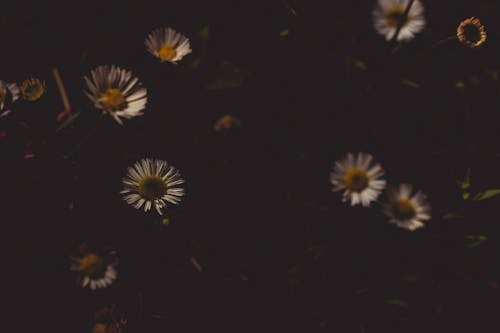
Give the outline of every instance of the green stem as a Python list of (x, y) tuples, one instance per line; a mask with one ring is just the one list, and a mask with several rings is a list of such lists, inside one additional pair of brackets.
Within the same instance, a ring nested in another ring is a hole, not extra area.
[(433, 44), (431, 48), (434, 48), (449, 41), (456, 40), (457, 38), (457, 36), (455, 35), (451, 35), (453, 36), (450, 36), (446, 38), (440, 40), (434, 44)]
[(104, 113), (102, 113), (98, 120), (94, 125), (89, 131), (85, 137), (78, 142), (68, 154), (64, 155), (64, 159), (68, 159), (74, 155), (83, 145), (83, 144), (89, 140), (92, 135), (96, 132), (99, 125), (104, 116)]

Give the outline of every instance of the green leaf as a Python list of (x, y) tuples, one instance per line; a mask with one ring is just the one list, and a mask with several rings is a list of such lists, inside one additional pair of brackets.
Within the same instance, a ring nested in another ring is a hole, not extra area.
[(435, 312), (437, 317), (441, 317), (443, 310), (443, 305), (441, 304), (437, 304), (435, 307)]
[(358, 289), (354, 291), (355, 295), (361, 295), (366, 294), (369, 290), (366, 288), (361, 288), (363, 289)]
[(70, 125), (78, 118), (81, 112), (77, 112), (72, 114), (56, 129), (56, 133)]
[(490, 189), (483, 192), (478, 193), (471, 199), (474, 201), (479, 201), (489, 199), (498, 195), (500, 195), (500, 189)]
[(480, 85), (481, 81), (479, 77), (474, 77), (476, 76), (470, 78), (470, 80), (471, 84), (476, 86), (479, 85)]
[(249, 281), (249, 280), (248, 276), (241, 272), (238, 272), (238, 276), (242, 282), (248, 283)]
[(280, 31), (279, 35), (283, 37), (288, 36), (290, 32), (289, 29), (284, 29)]
[(485, 243), (488, 239), (489, 238), (485, 235), (467, 235), (465, 236), (467, 243), (468, 241), (467, 246), (469, 248), (474, 248), (479, 246)]
[(189, 70), (193, 70), (198, 68), (207, 55), (208, 43), (210, 32), (209, 25), (205, 25), (197, 34), (193, 39), (191, 43), (192, 43), (197, 51), (198, 57), (189, 57), (185, 63), (183, 67)]
[(301, 265), (297, 264), (293, 266), (289, 269), (288, 270), (288, 274), (293, 275), (298, 273), (303, 270), (302, 269)]
[(444, 215), (443, 215), (442, 219), (445, 220), (459, 219), (463, 219), (464, 217), (464, 216), (456, 212), (451, 212)]
[(206, 25), (199, 31), (198, 35), (201, 41), (203, 42), (207, 42), (209, 38), (209, 27), (210, 26)]
[(210, 90), (214, 90), (230, 88), (236, 88), (242, 85), (245, 80), (249, 77), (249, 73), (237, 67), (233, 64), (227, 61), (223, 61), (217, 68), (216, 78), (205, 86), (205, 89)]
[(168, 319), (168, 316), (167, 315), (159, 314), (152, 314), (151, 317), (155, 319), (162, 320)]
[(420, 84), (417, 83), (411, 80), (404, 78), (400, 80), (402, 84), (412, 88), (420, 88)]
[(346, 57), (345, 60), (346, 66), (350, 67), (351, 66), (352, 66), (360, 70), (367, 70), (367, 66), (365, 62), (361, 61), (361, 60), (350, 57)]
[(467, 168), (465, 178), (462, 180), (460, 179), (456, 181), (457, 183), (457, 184), (461, 190), (466, 190), (470, 188), (471, 184), (471, 169), (469, 168)]
[(19, 120), (18, 125), (26, 129), (30, 129), (29, 123), (28, 125), (26, 122), (20, 121)]
[(409, 303), (403, 300), (399, 299), (390, 299), (392, 300), (388, 300), (388, 303), (392, 305), (396, 306), (400, 308), (405, 308), (405, 309), (409, 308)]
[(418, 282), (419, 279), (420, 281), (421, 276), (413, 274), (405, 274), (401, 276), (401, 281), (409, 284)]
[(463, 90), (465, 87), (465, 83), (462, 81), (457, 81), (455, 84), (455, 88), (458, 90)]

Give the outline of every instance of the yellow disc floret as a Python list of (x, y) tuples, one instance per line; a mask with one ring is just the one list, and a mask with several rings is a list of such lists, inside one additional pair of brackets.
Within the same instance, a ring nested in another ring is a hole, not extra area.
[(37, 100), (44, 94), (45, 90), (45, 83), (37, 78), (33, 78), (25, 80), (22, 84), (21, 83), (20, 89), (22, 96), (25, 100), (31, 101), (35, 101)]
[(138, 190), (139, 194), (143, 197), (149, 200), (154, 200), (159, 199), (164, 196), (167, 192), (167, 187), (166, 183), (164, 179), (158, 176), (147, 176), (139, 181)]
[(165, 44), (161, 46), (157, 52), (159, 57), (163, 63), (165, 61), (170, 61), (174, 59), (176, 57), (177, 53), (176, 49), (171, 46), (172, 45)]
[(360, 168), (352, 168), (345, 173), (343, 177), (343, 181), (346, 188), (351, 192), (361, 192), (368, 187), (369, 183), (369, 179), (366, 171)]
[(108, 88), (106, 91), (100, 94), (100, 98), (99, 100), (103, 106), (107, 111), (115, 111), (120, 110), (125, 108), (127, 104), (124, 94), (118, 89), (114, 88)]
[(484, 27), (481, 23), (480, 20), (474, 17), (472, 17), (464, 20), (460, 23), (457, 29), (457, 37), (460, 42), (465, 45), (471, 48), (477, 47), (483, 44), (487, 40), (487, 35)]
[(90, 253), (79, 259), (78, 264), (78, 270), (88, 275), (93, 276), (100, 274), (104, 271), (105, 266), (104, 259), (100, 256), (94, 253)]
[(388, 26), (392, 28), (396, 28), (401, 24), (402, 26), (406, 23), (408, 19), (406, 15), (405, 14), (405, 8), (401, 6), (396, 7), (392, 8), (386, 13), (385, 18), (386, 22)]
[(400, 199), (402, 198), (395, 200), (392, 206), (392, 212), (395, 218), (396, 218), (403, 221), (412, 219), (416, 214), (415, 208), (412, 202), (408, 199)]

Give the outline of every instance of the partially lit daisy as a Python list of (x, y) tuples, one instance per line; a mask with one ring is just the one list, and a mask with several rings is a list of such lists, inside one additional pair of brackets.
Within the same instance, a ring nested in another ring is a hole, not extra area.
[(487, 40), (487, 35), (484, 27), (481, 23), (479, 19), (474, 17), (470, 17), (462, 21), (459, 25), (457, 29), (457, 37), (460, 42), (465, 45), (471, 48), (477, 47), (483, 44)]
[(124, 188), (120, 193), (125, 194), (123, 198), (127, 203), (139, 210), (143, 206), (145, 212), (154, 207), (161, 216), (162, 211), (165, 207), (167, 202), (177, 205), (184, 194), (184, 189), (178, 186), (184, 183), (177, 169), (168, 165), (167, 161), (148, 159), (143, 159), (137, 162), (133, 166), (128, 168), (128, 172), (126, 176), (123, 180)]
[(19, 97), (20, 93), (19, 87), (14, 83), (8, 83), (0, 80), (0, 118), (7, 115), (11, 112), (10, 107), (12, 103), (16, 101)]
[(424, 15), (424, 7), (419, 0), (414, 1), (409, 11), (407, 16), (405, 16), (405, 11), (410, 1), (411, 0), (378, 0), (377, 4), (372, 13), (374, 26), (378, 33), (384, 36), (387, 41), (390, 41), (394, 36), (400, 23), (401, 25), (401, 29), (397, 37), (397, 41), (410, 41), (420, 32), (424, 29), (426, 23)]
[(173, 63), (180, 61), (183, 57), (192, 52), (190, 46), (190, 42), (188, 38), (169, 27), (165, 28), (158, 28), (151, 32), (147, 37), (145, 43), (147, 50), (163, 62), (167, 61)]
[(374, 164), (372, 155), (363, 153), (358, 153), (356, 158), (351, 152), (343, 160), (335, 162), (334, 169), (330, 176), (330, 180), (333, 185), (333, 191), (344, 191), (343, 198), (344, 202), (350, 199), (351, 206), (359, 204), (367, 208), (372, 201), (376, 200), (386, 185), (386, 181), (381, 179), (384, 174), (383, 170), (379, 164)]
[(142, 115), (147, 103), (147, 91), (138, 78), (132, 76), (131, 72), (114, 65), (109, 66), (103, 65), (91, 71), (91, 78), (84, 76), (88, 89), (85, 93), (94, 103), (96, 107), (111, 115), (119, 124), (123, 124), (121, 118), (129, 119), (138, 116)]
[(77, 282), (81, 287), (87, 287), (87, 286), (93, 290), (100, 288), (105, 288), (112, 284), (117, 278), (118, 274), (117, 268), (118, 260), (114, 251), (110, 251), (103, 253), (96, 251), (91, 251), (85, 243), (80, 246), (77, 254), (70, 256), (71, 262), (70, 269), (78, 273)]
[(221, 117), (215, 122), (213, 127), (215, 131), (219, 132), (223, 131), (227, 131), (236, 127), (240, 127), (241, 123), (240, 119), (228, 114), (225, 115)]
[(96, 312), (93, 324), (92, 325), (92, 333), (119, 333), (123, 332), (127, 324), (127, 320), (125, 318), (121, 313), (117, 311), (117, 307), (113, 304), (112, 306), (105, 306), (101, 308)]
[(383, 211), (389, 217), (389, 222), (407, 230), (413, 231), (424, 226), (424, 222), (431, 218), (430, 212), (431, 208), (427, 201), (426, 196), (420, 191), (414, 193), (412, 185), (407, 184), (400, 184), (399, 187), (388, 190), (388, 199), (383, 205)]
[(23, 99), (30, 101), (35, 101), (37, 100), (44, 94), (45, 90), (45, 82), (44, 82), (37, 78), (33, 78), (23, 81), (23, 82), (20, 86), (21, 96), (22, 94)]

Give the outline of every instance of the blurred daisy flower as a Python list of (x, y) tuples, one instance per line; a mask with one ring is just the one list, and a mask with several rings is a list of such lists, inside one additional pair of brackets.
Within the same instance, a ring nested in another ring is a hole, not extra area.
[(22, 94), (23, 99), (30, 101), (35, 101), (37, 100), (44, 94), (45, 90), (45, 83), (39, 79), (37, 78), (32, 78), (30, 79), (24, 80), (20, 86), (21, 96)]
[(184, 183), (177, 169), (168, 165), (167, 161), (148, 159), (143, 159), (137, 162), (133, 166), (128, 168), (128, 172), (126, 176), (122, 181), (124, 188), (120, 193), (124, 195), (123, 199), (129, 204), (138, 209), (144, 207), (145, 213), (154, 207), (159, 214), (162, 215), (162, 211), (165, 207), (167, 202), (177, 205), (184, 194), (184, 189), (178, 186)]
[(406, 184), (400, 184), (399, 187), (388, 190), (388, 199), (383, 205), (383, 211), (389, 219), (389, 223), (395, 224), (400, 227), (410, 231), (413, 231), (424, 226), (424, 221), (428, 220), (432, 217), (430, 214), (431, 208), (427, 201), (426, 197), (421, 191), (414, 193), (412, 185)]
[(102, 65), (91, 71), (91, 78), (84, 76), (88, 89), (85, 93), (94, 103), (95, 107), (99, 108), (110, 115), (121, 125), (123, 124), (121, 118), (129, 119), (138, 116), (142, 115), (147, 103), (147, 90), (142, 85), (138, 78), (132, 76), (132, 72), (113, 65), (110, 66)]
[(10, 107), (12, 103), (18, 99), (20, 95), (20, 91), (18, 86), (14, 83), (8, 83), (0, 80), (0, 118), (7, 115), (11, 112)]
[(225, 115), (221, 117), (215, 122), (213, 127), (215, 131), (219, 132), (223, 131), (227, 131), (232, 129), (241, 125), (241, 123), (240, 119), (228, 114)]
[(112, 284), (117, 279), (118, 273), (117, 269), (118, 259), (114, 251), (107, 251), (103, 253), (90, 250), (87, 244), (85, 242), (79, 246), (78, 253), (70, 256), (71, 263), (70, 270), (77, 272), (77, 284), (83, 287), (89, 287), (93, 290), (100, 288), (105, 288)]
[(425, 8), (419, 0), (414, 1), (407, 15), (405, 15), (405, 11), (410, 1), (411, 0), (378, 0), (377, 4), (372, 13), (373, 20), (375, 29), (380, 35), (384, 36), (387, 41), (390, 41), (394, 36), (399, 25), (401, 25), (401, 29), (397, 37), (397, 41), (404, 41), (406, 42), (412, 40), (415, 36), (417, 34), (423, 30), (426, 24), (425, 18), (423, 14)]
[(483, 45), (487, 38), (487, 35), (484, 27), (481, 23), (479, 19), (474, 17), (470, 17), (462, 21), (459, 25), (457, 29), (457, 38), (462, 44), (467, 46), (473, 48)]
[(379, 164), (374, 164), (372, 155), (363, 153), (358, 153), (356, 158), (353, 153), (348, 153), (347, 157), (340, 161), (335, 162), (334, 170), (331, 173), (330, 180), (333, 185), (333, 191), (344, 191), (343, 196), (343, 202), (350, 200), (352, 206), (360, 204), (365, 207), (369, 207), (371, 202), (376, 200), (386, 185), (386, 181), (381, 179), (384, 174), (383, 170)]
[(117, 310), (116, 305), (102, 307), (96, 312), (94, 322), (92, 328), (92, 333), (119, 333), (123, 332), (126, 325), (127, 321)]
[(180, 61), (183, 57), (192, 52), (190, 46), (190, 42), (188, 38), (169, 27), (165, 28), (159, 28), (151, 32), (147, 37), (145, 41), (145, 45), (148, 51), (163, 62), (167, 61), (173, 63)]

